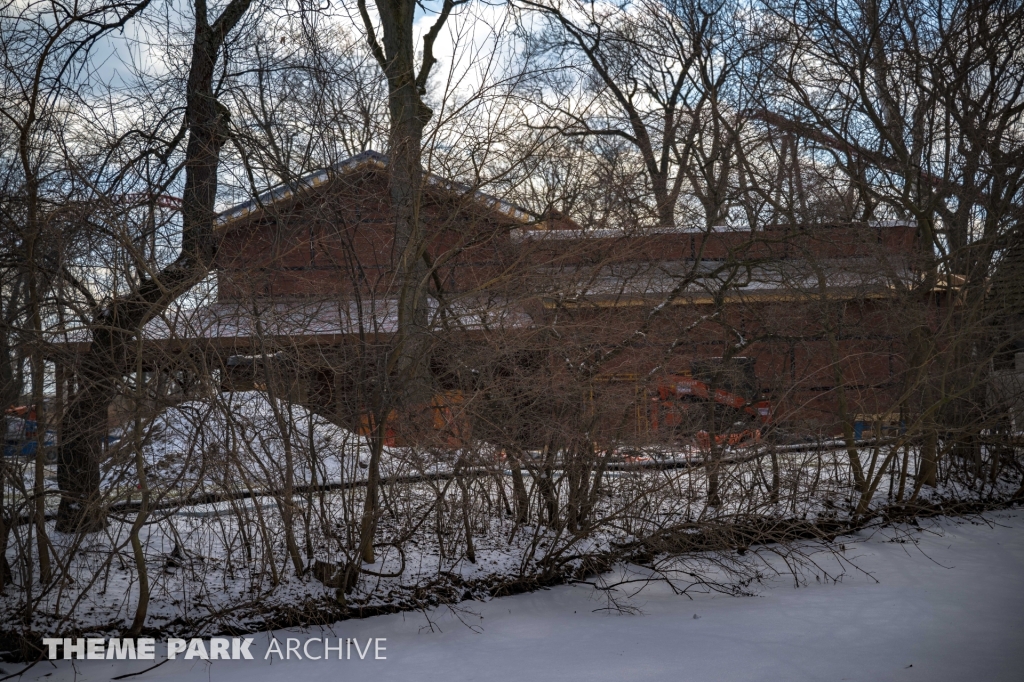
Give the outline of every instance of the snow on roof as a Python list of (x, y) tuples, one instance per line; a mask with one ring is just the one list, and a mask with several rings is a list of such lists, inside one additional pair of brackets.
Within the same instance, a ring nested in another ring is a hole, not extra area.
[[(213, 340), (252, 339), (287, 339), (309, 341), (323, 340), (328, 342), (338, 337), (360, 334), (393, 334), (398, 330), (398, 302), (393, 299), (370, 301), (340, 300), (279, 300), (272, 301), (219, 302), (177, 315), (173, 320), (158, 317), (145, 327), (144, 336), (149, 340), (159, 341), (188, 338)], [(485, 304), (473, 301), (446, 305), (446, 319), (466, 330), (501, 327), (514, 328), (529, 326), (531, 320), (518, 306), (492, 301)], [(437, 316), (439, 309), (436, 301), (430, 300), (431, 318)]]
[[(751, 226), (746, 224), (734, 225), (720, 224), (709, 227), (680, 225), (670, 226), (651, 226), (630, 230), (618, 227), (606, 228), (587, 228), (578, 226), (556, 229), (547, 229), (543, 223), (538, 225), (512, 229), (511, 236), (514, 241), (532, 240), (622, 239), (621, 238), (688, 234), (705, 235), (715, 233), (746, 233), (750, 234), (787, 227), (785, 226), (765, 226), (751, 230)], [(889, 221), (870, 221), (866, 223), (831, 223), (809, 226), (819, 230), (831, 228), (857, 226), (875, 228), (915, 227), (916, 221), (891, 220)]]
[[(641, 305), (675, 292), (673, 305), (708, 303), (719, 292), (724, 292), (728, 301), (795, 300), (818, 296), (852, 298), (890, 296), (895, 286), (909, 282), (912, 274), (899, 258), (861, 257), (823, 260), (813, 264), (801, 259), (768, 261), (749, 266), (732, 265), (723, 260), (642, 262), (597, 266), (577, 266), (543, 269), (548, 284), (546, 299), (549, 305), (605, 305)], [(692, 280), (680, 290), (678, 285), (688, 279)], [(818, 275), (825, 277), (824, 289)]]
[[(766, 262), (743, 270), (743, 279), (736, 280), (737, 271), (725, 261), (663, 261), (607, 265), (540, 268), (537, 288), (522, 294), (549, 307), (596, 307), (664, 304), (671, 293), (670, 305), (695, 305), (713, 302), (716, 292), (723, 291), (728, 302), (804, 300), (821, 296), (828, 298), (875, 298), (892, 296), (896, 288), (910, 284), (914, 275), (898, 257), (885, 258), (845, 258), (811, 264), (800, 259)], [(344, 299), (256, 299), (218, 302), (196, 308), (172, 308), (146, 325), (143, 336), (148, 340), (162, 342), (196, 338), (222, 342), (243, 339), (290, 339), (295, 343), (330, 343), (355, 334), (395, 334), (398, 324), (397, 301), (393, 299), (362, 300)], [(535, 324), (520, 301), (480, 297), (445, 303), (445, 320), (465, 331), (499, 328), (526, 328)], [(88, 329), (64, 330), (54, 343), (87, 343)], [(436, 300), (430, 299), (430, 315), (439, 325), (441, 312)], [(680, 283), (689, 278), (687, 285), (678, 290)], [(825, 289), (817, 277), (825, 276)]]

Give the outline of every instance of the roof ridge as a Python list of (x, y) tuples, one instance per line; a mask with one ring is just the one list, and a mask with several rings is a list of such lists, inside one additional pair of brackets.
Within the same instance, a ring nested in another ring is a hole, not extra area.
[[(323, 184), (336, 173), (351, 171), (363, 165), (373, 165), (382, 168), (389, 164), (389, 156), (372, 149), (367, 150), (336, 162), (325, 168), (307, 173), (291, 183), (284, 183), (259, 194), (255, 198), (231, 207), (218, 213), (216, 219), (216, 227), (220, 228), (267, 206)], [(425, 172), (425, 179), (428, 184), (466, 193), (472, 192), (473, 196), (487, 205), (524, 222), (534, 216), (522, 207), (484, 192), (469, 185), (442, 177), (432, 172)]]

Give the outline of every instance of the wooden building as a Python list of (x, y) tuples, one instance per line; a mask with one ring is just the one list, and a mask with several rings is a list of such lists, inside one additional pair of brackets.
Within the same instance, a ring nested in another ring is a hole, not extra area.
[[(580, 392), (617, 398), (609, 401), (626, 416), (604, 418), (621, 438), (652, 438), (649, 405), (658, 384), (688, 374), (697, 358), (751, 357), (756, 377), (756, 398), (770, 400), (776, 421), (803, 430), (832, 433), (855, 414), (889, 412), (900, 398), (904, 357), (900, 328), (905, 314), (900, 292), (914, 276), (915, 226), (905, 223), (800, 227), (768, 226), (750, 230), (647, 229), (630, 234), (610, 229), (589, 229), (558, 217), (540, 216), (467, 187), (428, 175), (420, 217), (430, 237), (423, 257), (430, 268), (430, 326), (436, 342), (430, 364), (442, 393), (469, 392), (484, 376), (505, 378), (507, 393), (538, 409), (559, 409), (537, 395), (558, 393), (574, 382), (587, 384), (565, 400), (576, 400)], [(350, 425), (363, 411), (362, 387), (380, 379), (381, 356), (396, 328), (396, 251), (385, 157), (370, 151), (220, 214), (216, 303), (201, 311), (191, 332), (206, 339), (224, 368), (226, 385), (238, 388), (265, 384), (272, 375), (287, 377), (289, 394)]]

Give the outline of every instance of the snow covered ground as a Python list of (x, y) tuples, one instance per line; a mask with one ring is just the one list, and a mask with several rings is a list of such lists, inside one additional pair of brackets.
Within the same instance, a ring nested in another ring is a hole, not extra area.
[[(649, 586), (626, 602), (640, 612), (628, 614), (608, 609), (604, 594), (587, 585), (568, 586), (485, 602), (462, 601), (457, 612), (442, 608), (426, 614), (410, 613), (341, 622), (329, 630), (279, 631), (256, 636), (253, 661), (171, 661), (132, 680), (190, 680), (262, 682), (272, 680), (326, 681), (368, 676), (375, 680), (584, 680), (588, 682), (636, 680), (708, 681), (729, 680), (965, 680), (1024, 680), (1024, 510), (986, 514), (986, 523), (947, 519), (926, 521), (908, 533), (886, 528), (843, 540), (846, 555), (862, 572), (827, 558), (825, 568), (842, 576), (834, 585), (805, 574), (802, 587), (794, 588), (794, 577), (783, 575), (758, 588), (758, 596), (743, 598), (701, 593), (690, 599), (674, 595), (662, 584)], [(270, 637), (307, 639), (311, 637), (386, 638), (386, 660), (298, 661), (262, 660)], [(60, 661), (39, 663), (24, 675), (25, 680), (102, 680), (147, 668), (153, 662)], [(9, 674), (17, 669), (13, 664), (1, 664)]]

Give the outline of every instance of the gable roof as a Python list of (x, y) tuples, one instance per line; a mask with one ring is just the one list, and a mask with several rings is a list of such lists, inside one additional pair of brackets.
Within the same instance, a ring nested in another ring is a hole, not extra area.
[[(291, 183), (283, 184), (260, 194), (254, 199), (238, 204), (219, 213), (215, 222), (216, 229), (221, 229), (228, 225), (277, 203), (294, 198), (314, 189), (339, 176), (365, 169), (385, 169), (389, 163), (388, 156), (372, 150), (368, 150), (331, 165), (327, 168), (309, 173)], [(473, 201), (522, 223), (535, 219), (533, 214), (521, 207), (475, 189), (468, 185), (443, 178), (432, 173), (424, 173), (424, 179), (427, 185), (458, 194), (468, 195)]]

